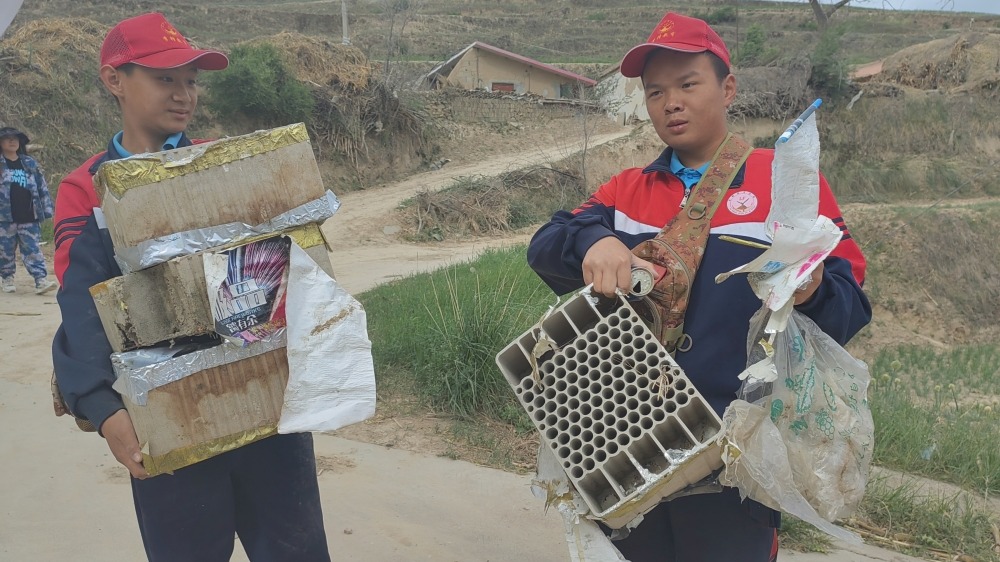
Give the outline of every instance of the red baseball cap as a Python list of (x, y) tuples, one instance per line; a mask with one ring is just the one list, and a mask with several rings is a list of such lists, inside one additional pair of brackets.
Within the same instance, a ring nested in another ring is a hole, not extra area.
[(705, 21), (670, 12), (666, 14), (652, 32), (646, 42), (632, 48), (624, 57), (620, 66), (620, 73), (626, 77), (640, 77), (644, 69), (647, 57), (653, 50), (661, 48), (690, 53), (710, 52), (721, 58), (726, 64), (730, 65), (729, 53), (722, 39)]
[(109, 65), (116, 68), (128, 63), (132, 63), (146, 67), (160, 69), (177, 68), (194, 62), (201, 70), (222, 70), (228, 66), (228, 57), (219, 51), (195, 49), (188, 42), (161, 13), (149, 13), (121, 21), (110, 30), (105, 38), (101, 48), (100, 59), (101, 66)]

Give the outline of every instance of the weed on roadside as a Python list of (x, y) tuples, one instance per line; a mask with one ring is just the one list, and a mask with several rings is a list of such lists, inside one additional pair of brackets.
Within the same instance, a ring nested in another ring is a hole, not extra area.
[(513, 392), (495, 364), (495, 354), (534, 323), (554, 298), (525, 262), (525, 248), (521, 247), (487, 252), (474, 262), (455, 265), (430, 273), (415, 276), (371, 290), (360, 297), (367, 311), (377, 374), (393, 373), (399, 376), (412, 376), (420, 392), (432, 407), (465, 418), (482, 415), (511, 424), (522, 431), (530, 426), (525, 413), (515, 404)]
[(882, 478), (874, 478), (868, 485), (859, 514), (848, 523), (869, 542), (918, 556), (939, 560), (974, 560), (980, 562), (1000, 562), (1000, 555), (995, 551), (994, 522), (989, 514), (973, 504), (968, 497), (927, 494), (913, 485), (891, 486)]
[(993, 345), (965, 346), (942, 352), (915, 346), (906, 346), (885, 350), (872, 361), (873, 382), (870, 400), (876, 431), (875, 462), (879, 465), (921, 475), (965, 487), (987, 497), (997, 497), (1000, 493), (1000, 430), (1000, 347)]
[(828, 553), (833, 543), (829, 536), (812, 525), (783, 512), (780, 527), (778, 531), (780, 548), (800, 552)]

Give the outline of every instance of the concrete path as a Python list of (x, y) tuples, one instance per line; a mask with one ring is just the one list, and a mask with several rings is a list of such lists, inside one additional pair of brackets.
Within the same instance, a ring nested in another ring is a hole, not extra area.
[[(546, 515), (529, 490), (530, 478), (464, 462), (363, 443), (328, 435), (316, 435), (316, 450), (325, 520), (334, 560), (366, 562), (401, 561), (566, 561), (561, 519), (553, 512)], [(0, 446), (0, 562), (47, 562), (61, 560), (132, 562), (144, 559), (134, 516), (126, 471), (109, 455), (105, 443), (94, 434), (81, 434), (69, 419), (52, 417), (45, 372), (30, 375), (0, 366), (0, 427), (6, 428)], [(830, 555), (783, 554), (780, 559), (797, 562), (902, 562), (914, 559), (871, 548), (840, 550)], [(247, 561), (238, 544), (233, 560)], [(39, 320), (38, 316), (20, 319), (30, 326)]]

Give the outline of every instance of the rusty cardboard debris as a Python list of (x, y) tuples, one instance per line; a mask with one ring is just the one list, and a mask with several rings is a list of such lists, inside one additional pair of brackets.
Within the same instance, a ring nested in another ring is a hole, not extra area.
[(145, 241), (185, 231), (230, 223), (259, 224), (294, 208), (324, 197), (325, 192), (304, 124), (297, 124), (172, 150), (103, 163), (95, 176), (95, 185), (114, 248), (130, 248)]
[[(145, 395), (145, 405), (140, 405), (124, 392), (123, 399), (132, 420), (143, 454), (143, 464), (151, 475), (167, 473), (248, 444), (276, 433), (289, 372), (285, 347), (248, 358), (200, 371), (148, 391)], [(194, 353), (205, 354), (219, 353), (216, 347)], [(189, 361), (184, 356), (168, 361)], [(124, 373), (118, 376), (133, 377), (135, 373)]]
[[(214, 332), (214, 320), (207, 296), (204, 267), (201, 254), (173, 259), (165, 263), (108, 280), (92, 287), (91, 291), (105, 332), (114, 351), (120, 352), (152, 345), (179, 337), (199, 335)], [(286, 233), (300, 244), (323, 271), (333, 276), (327, 245), (318, 226), (313, 224), (298, 228)]]

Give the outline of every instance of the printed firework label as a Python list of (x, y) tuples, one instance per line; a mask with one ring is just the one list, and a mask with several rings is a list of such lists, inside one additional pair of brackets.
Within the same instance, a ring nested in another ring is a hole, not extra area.
[(209, 299), (212, 309), (216, 332), (234, 343), (245, 345), (269, 337), (286, 325), (285, 302), (291, 239), (286, 237), (275, 237), (258, 241), (223, 252), (204, 255), (205, 272)]

